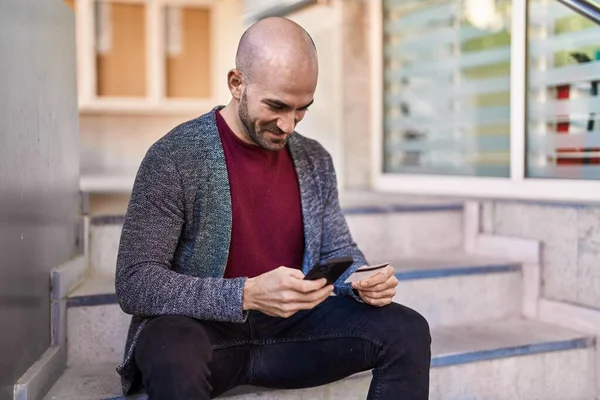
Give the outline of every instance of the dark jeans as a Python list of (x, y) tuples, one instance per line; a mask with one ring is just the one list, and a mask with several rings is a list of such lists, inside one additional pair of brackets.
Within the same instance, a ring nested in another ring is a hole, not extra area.
[(215, 397), (239, 385), (253, 385), (271, 388), (288, 389), (312, 387), (336, 381), (355, 373), (372, 369), (373, 378), (368, 393), (368, 400), (428, 400), (429, 385), (430, 349), (431, 340), (428, 324), (422, 316), (413, 310), (395, 303), (381, 309), (360, 303), (348, 297), (332, 296), (313, 310), (299, 312), (287, 319), (270, 317), (259, 312), (251, 312), (245, 324), (197, 320), (181, 316), (163, 316), (152, 319), (141, 333), (135, 352), (135, 360), (141, 372), (144, 386), (151, 400), (207, 399)]

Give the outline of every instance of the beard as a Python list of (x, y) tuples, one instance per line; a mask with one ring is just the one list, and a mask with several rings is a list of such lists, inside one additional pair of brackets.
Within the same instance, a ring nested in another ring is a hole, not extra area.
[[(282, 149), (286, 146), (289, 135), (286, 135), (282, 130), (277, 127), (276, 123), (272, 123), (261, 125), (257, 120), (250, 117), (248, 110), (248, 104), (246, 95), (246, 91), (244, 91), (241, 98), (238, 112), (240, 120), (246, 129), (250, 137), (257, 145), (266, 150), (273, 151), (278, 151)], [(275, 138), (273, 134), (277, 135)]]

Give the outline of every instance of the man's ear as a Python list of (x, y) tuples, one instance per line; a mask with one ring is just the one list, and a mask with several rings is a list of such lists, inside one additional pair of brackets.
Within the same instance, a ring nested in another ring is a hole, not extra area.
[(242, 74), (238, 69), (233, 69), (228, 72), (227, 79), (228, 86), (231, 94), (234, 99), (240, 101), (242, 95), (243, 89), (243, 83)]

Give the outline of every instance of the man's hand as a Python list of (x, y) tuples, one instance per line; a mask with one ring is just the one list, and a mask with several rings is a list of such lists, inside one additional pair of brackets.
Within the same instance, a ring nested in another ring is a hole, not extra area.
[(394, 268), (391, 266), (386, 266), (383, 270), (367, 279), (361, 281), (353, 282), (352, 287), (358, 290), (360, 296), (364, 302), (371, 305), (380, 307), (385, 306), (391, 303), (393, 298), (396, 293), (396, 288), (398, 281), (394, 274)]
[(323, 278), (318, 280), (303, 280), (304, 275), (300, 270), (284, 267), (281, 267), (256, 277), (247, 280), (244, 289), (243, 310), (259, 310), (267, 315), (288, 318), (300, 310), (307, 310), (313, 308), (325, 300), (333, 291), (333, 285), (326, 285), (327, 281)]

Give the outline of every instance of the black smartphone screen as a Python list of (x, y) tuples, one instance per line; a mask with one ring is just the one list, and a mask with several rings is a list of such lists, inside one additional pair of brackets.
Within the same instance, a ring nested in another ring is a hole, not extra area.
[(326, 278), (328, 284), (333, 284), (353, 263), (352, 257), (342, 257), (336, 258), (329, 259), (322, 263), (315, 265), (305, 276), (304, 280), (316, 280), (322, 278)]

